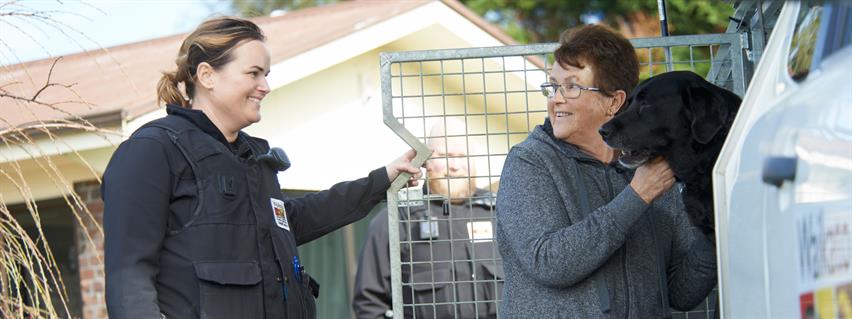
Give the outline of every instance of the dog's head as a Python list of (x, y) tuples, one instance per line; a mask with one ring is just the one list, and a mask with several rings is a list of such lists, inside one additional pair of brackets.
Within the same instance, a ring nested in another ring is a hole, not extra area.
[(733, 94), (708, 82), (696, 74), (688, 71), (676, 71), (661, 74), (645, 80), (634, 89), (626, 104), (624, 110), (602, 126), (600, 133), (606, 143), (611, 147), (622, 151), (621, 164), (627, 167), (634, 168), (659, 155), (666, 156), (666, 151), (672, 149), (672, 145), (678, 143), (691, 143), (708, 144), (730, 121), (730, 107), (726, 106), (728, 97)]

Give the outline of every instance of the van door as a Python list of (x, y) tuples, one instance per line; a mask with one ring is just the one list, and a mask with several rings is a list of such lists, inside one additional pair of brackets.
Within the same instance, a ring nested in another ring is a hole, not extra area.
[[(774, 318), (778, 317), (829, 318), (852, 316), (852, 142), (852, 46), (829, 52), (820, 50), (826, 36), (839, 32), (848, 36), (849, 23), (837, 23), (838, 16), (830, 13), (849, 8), (790, 2), (786, 4), (747, 94), (739, 115), (714, 172), (714, 188), (716, 201), (720, 264), (720, 282), (723, 316), (731, 318), (751, 317)], [(825, 52), (817, 60), (819, 64), (813, 65), (814, 52)]]

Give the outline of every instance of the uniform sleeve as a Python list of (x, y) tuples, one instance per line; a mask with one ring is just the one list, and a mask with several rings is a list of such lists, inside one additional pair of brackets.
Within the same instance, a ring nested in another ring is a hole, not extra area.
[(167, 227), (171, 182), (167, 158), (162, 144), (156, 140), (148, 138), (132, 138), (119, 146), (109, 163), (104, 174), (102, 189), (104, 209), (106, 299), (109, 318), (155, 318), (159, 317), (155, 279), (158, 273), (158, 257)]
[[(504, 261), (511, 258), (513, 262), (518, 262), (522, 270), (539, 285), (556, 288), (569, 287), (585, 279), (607, 261), (613, 253), (623, 245), (627, 231), (649, 206), (628, 186), (609, 203), (596, 209), (581, 221), (573, 223), (568, 219), (568, 211), (553, 179), (543, 164), (543, 160), (528, 149), (516, 146), (510, 152), (504, 165), (497, 202), (498, 239), (501, 250), (513, 256), (504, 256)], [(577, 198), (579, 194), (570, 194), (569, 197)]]
[(291, 228), (299, 245), (304, 244), (364, 217), (371, 211), (373, 207), (386, 197), (386, 192), (390, 184), (386, 169), (382, 167), (371, 172), (367, 177), (352, 181), (335, 184), (330, 189), (285, 201), (285, 206), (290, 217)]
[(383, 318), (386, 311), (392, 309), (391, 283), (387, 213), (387, 209), (375, 216), (369, 225), (368, 234), (359, 258), (352, 303), (353, 310), (357, 318)]
[(674, 201), (678, 205), (670, 205), (671, 213), (674, 218), (672, 252), (667, 271), (670, 304), (675, 309), (683, 311), (691, 310), (702, 302), (717, 283), (716, 251), (715, 244), (698, 229), (691, 224), (683, 208), (682, 202), (677, 199), (681, 196), (677, 193)]

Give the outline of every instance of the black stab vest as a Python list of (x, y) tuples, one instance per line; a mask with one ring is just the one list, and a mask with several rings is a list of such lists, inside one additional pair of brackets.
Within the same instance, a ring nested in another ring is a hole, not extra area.
[(173, 115), (147, 123), (136, 134), (152, 129), (163, 129), (190, 168), (173, 179), (171, 201), (183, 196), (195, 196), (195, 207), (190, 211), (170, 210), (169, 230), (159, 254), (159, 273), (156, 284), (160, 309), (169, 318), (315, 318), (316, 310), (314, 296), (318, 295), (319, 285), (302, 270), (297, 270), (293, 260), (298, 257), (296, 240), (291, 232), (278, 226), (273, 213), (272, 199), (284, 202), (288, 200), (281, 192), (275, 171), (256, 160), (257, 155), (264, 154), (269, 150), (267, 141), (239, 132), (237, 144), (249, 147), (248, 156), (239, 157), (226, 146), (187, 120)]

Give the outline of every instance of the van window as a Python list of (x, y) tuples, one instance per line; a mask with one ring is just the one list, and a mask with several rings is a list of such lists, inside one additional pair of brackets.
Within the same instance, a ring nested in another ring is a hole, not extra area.
[(852, 4), (845, 3), (835, 5), (839, 18), (843, 21), (838, 21), (838, 26), (840, 26), (839, 35), (840, 42), (838, 46), (840, 48), (844, 47), (848, 45), (852, 44)]
[(794, 80), (799, 81), (804, 80), (807, 76), (809, 72), (813, 58), (814, 50), (823, 10), (822, 6), (806, 2), (802, 2), (802, 7), (799, 12), (799, 16), (797, 20), (796, 27), (791, 43), (788, 60), (788, 73)]

